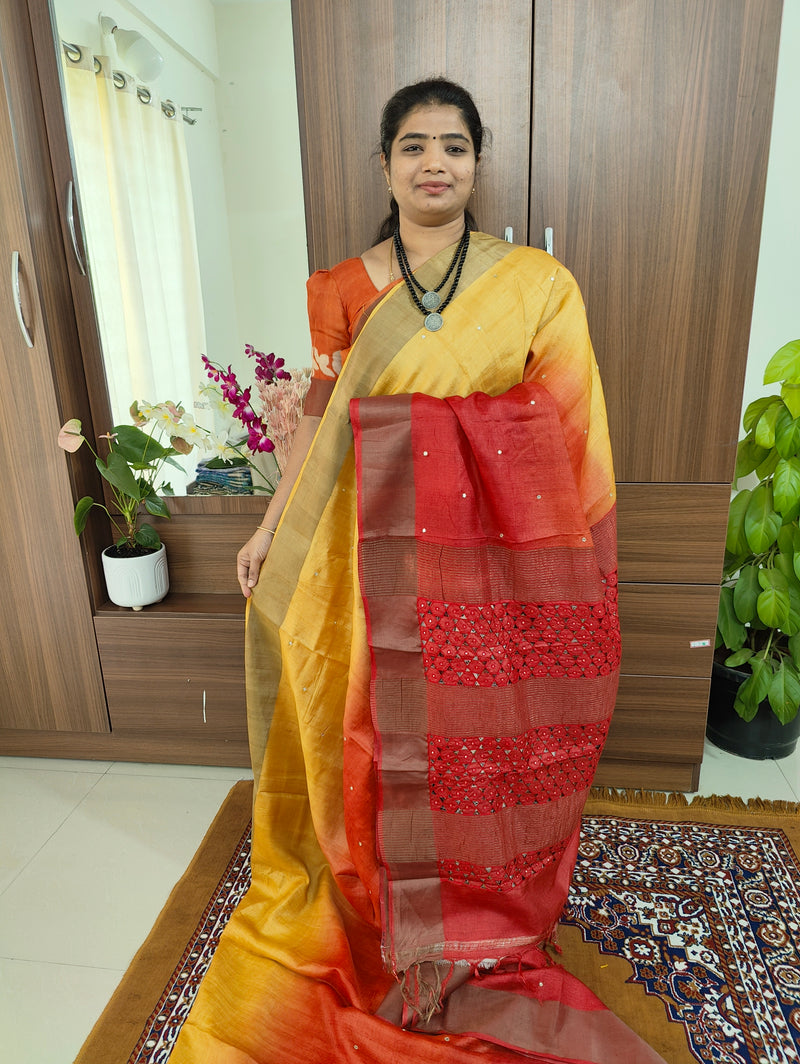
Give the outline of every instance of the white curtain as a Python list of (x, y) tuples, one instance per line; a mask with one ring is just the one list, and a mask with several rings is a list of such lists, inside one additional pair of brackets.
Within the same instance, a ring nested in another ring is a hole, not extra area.
[(205, 350), (205, 332), (191, 190), (181, 111), (175, 107), (173, 117), (167, 117), (154, 93), (147, 103), (148, 92), (127, 74), (113, 70), (107, 57), (96, 57), (102, 69), (96, 74), (95, 57), (83, 47), (76, 63), (66, 53), (63, 64), (81, 216), (114, 423), (129, 422), (129, 407), (134, 400), (182, 402), (190, 412), (203, 377), (200, 356)]

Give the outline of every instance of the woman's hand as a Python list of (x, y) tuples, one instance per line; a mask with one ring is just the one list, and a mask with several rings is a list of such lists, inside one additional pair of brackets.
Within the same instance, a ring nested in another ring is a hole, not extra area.
[(256, 585), (261, 567), (269, 551), (273, 537), (273, 533), (259, 527), (237, 554), (237, 576), (244, 598), (250, 597), (252, 588)]

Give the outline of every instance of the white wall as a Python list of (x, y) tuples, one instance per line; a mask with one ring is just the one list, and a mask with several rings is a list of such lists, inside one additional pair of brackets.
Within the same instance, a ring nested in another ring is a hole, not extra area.
[(216, 5), (216, 35), (219, 52), (218, 100), (234, 294), (238, 325), (237, 353), (248, 343), (265, 352), (275, 351), (291, 368), (311, 365), (305, 291), (308, 268), (305, 217), (295, 77), (290, 0), (262, 0), (258, 2), (224, 2)]
[(754, 398), (775, 392), (775, 385), (763, 386), (764, 368), (772, 355), (788, 341), (800, 338), (800, 117), (800, 0), (784, 0), (784, 7), (763, 221), (742, 411)]

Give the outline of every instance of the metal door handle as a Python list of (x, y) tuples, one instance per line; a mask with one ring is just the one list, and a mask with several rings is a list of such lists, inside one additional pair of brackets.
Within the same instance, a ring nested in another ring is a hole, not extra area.
[(548, 254), (553, 255), (553, 227), (545, 227), (544, 234), (545, 250)]
[(19, 277), (20, 259), (20, 253), (17, 251), (13, 251), (11, 261), (11, 276), (12, 294), (17, 318), (24, 340), (29, 348), (33, 348), (34, 344), (23, 316), (21, 301)]
[(68, 227), (74, 255), (80, 271), (81, 275), (86, 276), (86, 270), (80, 253), (78, 248), (75, 224), (74, 211), (74, 187), (73, 182), (70, 178), (67, 185), (66, 214)]
[(504, 232), (504, 239), (506, 242), (513, 243), (513, 227), (507, 225)]

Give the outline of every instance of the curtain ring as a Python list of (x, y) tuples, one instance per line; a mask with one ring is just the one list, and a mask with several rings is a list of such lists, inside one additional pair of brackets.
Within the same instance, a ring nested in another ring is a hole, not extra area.
[(171, 100), (166, 100), (161, 103), (162, 111), (166, 117), (171, 118), (175, 117), (176, 113), (176, 108), (174, 104)]
[(125, 89), (127, 83), (124, 75), (119, 71), (113, 71), (112, 77), (115, 87), (119, 90)]
[(77, 45), (66, 42), (62, 42), (63, 49), (65, 54), (70, 61), (77, 64), (82, 58), (82, 51)]
[(140, 101), (144, 104), (150, 104), (152, 97), (150, 92), (145, 86), (139, 86), (137, 89), (137, 96)]

